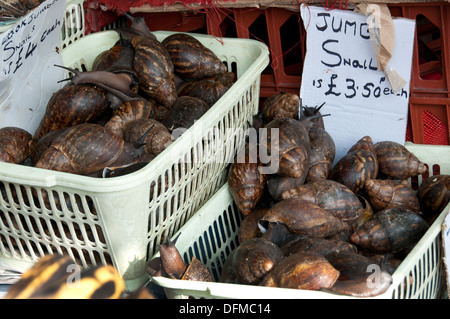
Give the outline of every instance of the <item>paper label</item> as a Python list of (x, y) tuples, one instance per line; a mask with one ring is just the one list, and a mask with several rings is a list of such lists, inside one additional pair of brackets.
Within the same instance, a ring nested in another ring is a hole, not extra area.
[(335, 141), (336, 147), (335, 163), (346, 154), (349, 148), (361, 138), (367, 135), (373, 139), (374, 143), (384, 140), (389, 140), (404, 144), (406, 132), (413, 45), (415, 30), (415, 21), (407, 19), (393, 19), (395, 30), (395, 43), (392, 55), (386, 67), (399, 79), (404, 79), (403, 87), (393, 90), (385, 73), (378, 65), (377, 57), (372, 46), (367, 15), (344, 10), (330, 10), (320, 7), (302, 5), (300, 10), (307, 34), (306, 49), (300, 93), (303, 106), (315, 106), (325, 103), (321, 110), (321, 114), (331, 114), (324, 118), (325, 127)]
[(1, 46), (0, 51), (1, 56), (0, 79), (0, 127), (11, 126), (21, 127), (33, 134), (43, 116), (48, 101), (52, 94), (64, 85), (57, 82), (65, 77), (64, 71), (53, 64), (62, 65), (61, 50), (61, 31), (66, 4), (66, 0), (47, 0), (18, 21), (15, 25), (0, 35)]

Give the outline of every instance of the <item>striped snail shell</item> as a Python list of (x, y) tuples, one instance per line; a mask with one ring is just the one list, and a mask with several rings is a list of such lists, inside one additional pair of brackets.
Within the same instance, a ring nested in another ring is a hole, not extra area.
[(0, 162), (5, 162), (19, 164), (23, 162), (30, 156), (33, 151), (36, 142), (33, 137), (29, 132), (24, 129), (17, 127), (11, 127), (6, 127), (0, 128)]

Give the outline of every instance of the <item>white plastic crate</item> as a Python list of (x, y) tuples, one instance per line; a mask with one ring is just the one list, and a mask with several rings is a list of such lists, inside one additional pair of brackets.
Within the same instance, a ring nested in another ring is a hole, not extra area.
[[(84, 267), (107, 263), (113, 264), (124, 278), (129, 291), (135, 289), (147, 280), (146, 263), (156, 250), (161, 241), (172, 236), (226, 181), (225, 169), (245, 140), (245, 132), (258, 110), (260, 83), (260, 74), (269, 63), (269, 53), (267, 47), (259, 41), (243, 39), (223, 39), (224, 45), (210, 35), (191, 34), (212, 50), (237, 76), (237, 81), (207, 113), (147, 166), (136, 172), (124, 176), (106, 179), (94, 178), (0, 162), (0, 261), (13, 269), (26, 270), (43, 255), (50, 253), (68, 254)], [(100, 52), (111, 47), (119, 37), (115, 31), (101, 31), (71, 41), (61, 53), (65, 66), (90, 70), (93, 60)], [(160, 41), (174, 32), (159, 31), (154, 33)]]
[[(229, 192), (226, 183), (174, 236), (177, 240), (176, 246), (187, 264), (195, 256), (209, 268), (216, 282), (209, 283), (178, 280), (161, 277), (152, 277), (153, 282), (164, 288), (167, 298), (202, 298), (253, 299), (346, 299), (355, 297), (334, 294), (318, 291), (265, 287), (248, 285), (221, 283), (217, 282), (226, 258), (234, 248), (238, 246), (238, 240), (237, 235), (242, 218), (242, 214), (238, 211)], [(444, 265), (442, 260), (443, 250), (441, 246), (441, 226), (445, 216), (450, 210), (450, 203), (403, 261), (392, 276), (393, 282), (390, 287), (385, 293), (373, 298), (392, 299), (434, 299), (439, 298), (445, 294), (446, 286)], [(407, 142), (406, 147), (431, 168), (443, 174), (450, 174), (450, 146), (418, 145)], [(418, 176), (418, 186), (422, 180), (422, 176)]]

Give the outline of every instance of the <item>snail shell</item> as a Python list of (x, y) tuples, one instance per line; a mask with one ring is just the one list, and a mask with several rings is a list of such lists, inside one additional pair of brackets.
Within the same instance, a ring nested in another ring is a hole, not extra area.
[(282, 199), (282, 194), (287, 191), (301, 185), (305, 184), (305, 174), (299, 178), (295, 178), (291, 177), (281, 176), (277, 174), (273, 174), (268, 176), (267, 187), (269, 193), (274, 199), (278, 201)]
[(318, 254), (324, 256), (332, 252), (339, 251), (352, 251), (356, 252), (357, 250), (356, 246), (350, 243), (340, 240), (315, 237), (299, 236), (293, 240), (286, 242), (281, 248), (284, 256), (288, 256), (297, 253), (304, 253), (306, 252)]
[(162, 41), (162, 43), (167, 50), (173, 62), (175, 72), (179, 74), (182, 78), (189, 79), (194, 79), (212, 76), (228, 71), (226, 65), (217, 57), (213, 51), (203, 45), (202, 43), (192, 36), (184, 33), (177, 33), (169, 36)]
[(381, 141), (374, 145), (376, 154), (378, 161), (380, 174), (381, 173), (388, 176), (393, 179), (402, 180), (425, 173), (427, 171), (427, 167), (412, 153), (404, 146), (396, 142), (390, 141)]
[(450, 201), (450, 175), (442, 174), (429, 177), (423, 180), (417, 191), (417, 196), (420, 203), (421, 211), (424, 215), (427, 221), (431, 221), (440, 214)]
[(30, 156), (33, 151), (36, 142), (31, 134), (27, 131), (21, 128), (17, 127), (13, 127), (8, 127), (0, 128), (0, 162), (3, 162), (19, 164), (23, 162)]
[(257, 237), (261, 237), (262, 234), (258, 225), (260, 219), (268, 208), (262, 208), (260, 209), (256, 209), (244, 217), (239, 228), (238, 235), (238, 242), (241, 244), (247, 240)]
[(330, 287), (335, 283), (339, 276), (339, 271), (334, 268), (323, 256), (311, 253), (297, 253), (284, 258), (264, 279), (259, 285), (264, 286), (273, 287), (292, 288), (310, 290), (317, 290)]
[[(309, 168), (310, 144), (308, 131), (311, 125), (309, 121), (300, 121), (289, 118), (279, 118), (272, 121), (265, 126), (267, 134), (262, 134), (260, 138), (261, 147), (266, 150), (266, 154), (278, 154), (279, 158), (277, 174), (288, 177), (299, 178), (306, 175)], [(274, 130), (278, 130), (278, 140), (273, 136)]]
[(310, 165), (308, 172), (306, 176), (306, 182), (308, 182), (320, 179), (327, 179), (331, 170), (333, 162), (335, 158), (336, 150), (334, 141), (330, 134), (319, 126), (312, 126), (309, 131), (309, 134), (311, 149), (309, 161)]
[(120, 154), (123, 147), (124, 140), (110, 133), (103, 126), (92, 123), (86, 123), (70, 127), (57, 137), (49, 147), (45, 150), (35, 166), (35, 167), (84, 175), (93, 173), (113, 163)]
[(174, 77), (174, 70), (172, 62), (168, 53), (162, 44), (158, 41), (148, 37), (136, 36), (131, 40), (135, 53), (133, 64), (133, 68), (138, 75), (140, 88), (150, 97), (154, 99), (158, 102), (169, 108), (177, 98), (177, 94)]
[(295, 198), (289, 198), (281, 201), (270, 207), (261, 219), (262, 222), (277, 222), (285, 224), (289, 229), (293, 233), (315, 237), (328, 237), (345, 229), (345, 224), (337, 218), (317, 205), (306, 200)]
[(179, 129), (179, 135), (189, 128), (198, 120), (204, 115), (209, 108), (208, 104), (200, 98), (188, 96), (181, 96), (175, 100), (171, 107), (169, 112), (162, 122), (166, 126), (170, 132)]
[(377, 253), (388, 253), (386, 252), (397, 253), (415, 244), (421, 238), (428, 228), (427, 222), (417, 214), (409, 210), (397, 208), (388, 208), (374, 214), (370, 219), (353, 233), (350, 238), (353, 243), (362, 248)]
[(377, 212), (386, 208), (397, 207), (408, 209), (418, 214), (420, 211), (420, 206), (419, 201), (414, 191), (406, 181), (391, 180), (387, 179), (370, 179), (366, 181), (364, 186), (367, 196), (372, 208)]
[(99, 119), (109, 109), (109, 103), (106, 97), (106, 91), (93, 85), (85, 84), (75, 85), (71, 84), (65, 86), (54, 93), (48, 102), (45, 113), (39, 125), (34, 134), (35, 139), (39, 139), (50, 131), (83, 123), (94, 122)]
[(118, 44), (117, 44), (109, 49), (104, 51), (98, 55), (94, 60), (92, 67), (92, 71), (103, 71), (115, 66), (119, 65), (120, 66), (127, 67), (131, 69), (132, 67), (134, 56), (134, 52), (133, 48)]
[(200, 98), (207, 103), (210, 108), (212, 106), (227, 92), (228, 88), (220, 82), (212, 80), (204, 79), (193, 84), (189, 91), (188, 95), (194, 97)]
[(231, 164), (228, 176), (228, 182), (230, 194), (231, 194), (237, 207), (242, 214), (247, 215), (253, 211), (262, 198), (267, 180), (266, 175), (261, 174), (260, 170), (261, 164), (256, 152), (256, 146), (250, 143), (247, 143), (244, 149), (237, 154), (235, 161)]
[(362, 215), (364, 209), (360, 200), (348, 187), (338, 182), (330, 180), (317, 180), (294, 188), (283, 193), (282, 196), (283, 199), (296, 198), (314, 203), (323, 209), (342, 221), (353, 221)]
[(267, 98), (263, 103), (261, 111), (262, 117), (264, 122), (268, 123), (275, 119), (285, 117), (296, 119), (298, 119), (299, 111), (299, 106), (300, 100), (298, 95), (290, 93), (282, 92), (273, 95)]
[(376, 178), (378, 171), (378, 164), (377, 157), (373, 150), (373, 143), (370, 136), (365, 136), (352, 146), (346, 155), (343, 156), (335, 165), (332, 169), (329, 175), (329, 179), (339, 182), (347, 186), (355, 193), (362, 189), (366, 180)]
[(226, 260), (222, 272), (220, 279), (220, 282), (227, 283), (237, 283), (254, 285), (260, 283), (263, 278), (282, 260), (283, 256), (280, 248), (272, 242), (262, 238), (254, 238), (246, 241), (233, 250)]

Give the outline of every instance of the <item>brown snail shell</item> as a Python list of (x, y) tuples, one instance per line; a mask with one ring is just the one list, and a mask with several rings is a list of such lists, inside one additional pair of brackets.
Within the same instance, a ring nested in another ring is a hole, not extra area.
[(358, 246), (369, 251), (379, 253), (388, 253), (386, 252), (397, 253), (415, 244), (421, 238), (428, 228), (427, 222), (417, 214), (409, 210), (397, 208), (388, 208), (374, 214), (369, 220), (355, 231), (351, 236), (351, 241)]
[(315, 180), (317, 181), (310, 182), (287, 191), (282, 194), (282, 199), (296, 198), (316, 204), (323, 209), (342, 221), (353, 221), (362, 215), (364, 209), (360, 200), (348, 187), (338, 182), (330, 180)]
[(273, 174), (268, 176), (267, 187), (269, 193), (274, 199), (278, 201), (282, 199), (282, 194), (287, 191), (302, 185), (305, 183), (305, 174), (299, 178), (295, 178), (291, 177), (281, 176), (277, 174)]
[(92, 123), (86, 123), (70, 127), (57, 137), (47, 149), (43, 153), (39, 160), (35, 165), (35, 167), (78, 174), (89, 174), (97, 171), (109, 165), (114, 162), (121, 152), (124, 142), (122, 139), (110, 133), (103, 126)]
[(345, 241), (334, 239), (323, 238), (317, 237), (299, 236), (293, 240), (286, 242), (281, 248), (284, 256), (287, 256), (298, 253), (304, 253), (306, 252), (318, 254), (324, 256), (332, 252), (338, 251), (352, 251), (356, 252), (357, 248), (352, 244)]
[(266, 99), (263, 103), (261, 110), (262, 117), (264, 122), (268, 123), (275, 119), (285, 117), (296, 119), (298, 119), (299, 115), (299, 109), (300, 99), (298, 95), (290, 93), (285, 92), (281, 92), (272, 95)]
[[(310, 145), (308, 132), (311, 125), (309, 121), (300, 121), (289, 118), (279, 118), (272, 121), (265, 126), (266, 134), (262, 134), (260, 141), (261, 147), (266, 150), (266, 154), (276, 154), (277, 151), (279, 156), (278, 168), (276, 173), (282, 176), (297, 178), (301, 178), (302, 176), (306, 175), (309, 168)], [(276, 132), (278, 132), (278, 141), (277, 139)]]
[(227, 87), (220, 82), (212, 80), (204, 79), (193, 84), (189, 91), (188, 95), (194, 97), (200, 98), (207, 103), (210, 108), (228, 91), (228, 87)]
[(277, 245), (263, 238), (254, 238), (244, 242), (232, 251), (230, 255), (227, 258), (224, 265), (220, 279), (220, 282), (227, 283), (236, 283), (254, 285), (259, 283), (283, 258), (281, 250)]
[(385, 179), (367, 179), (364, 186), (368, 200), (375, 211), (379, 211), (387, 208), (398, 207), (408, 209), (418, 214), (420, 211), (420, 206), (419, 201), (414, 191), (407, 182)]
[(165, 126), (161, 123), (151, 118), (142, 118), (134, 120), (128, 125), (125, 128), (123, 132), (123, 137), (126, 142), (137, 144), (142, 144), (144, 149), (147, 154), (155, 156), (159, 154), (163, 151), (170, 145), (173, 143), (172, 136)]
[(24, 129), (17, 127), (10, 126), (6, 127), (0, 128), (0, 162), (3, 162), (19, 164), (23, 162), (30, 156), (33, 151), (36, 142), (33, 137), (29, 132)]
[(69, 84), (55, 92), (51, 97), (46, 107), (45, 113), (39, 125), (34, 134), (35, 139), (39, 139), (50, 131), (83, 123), (94, 122), (100, 118), (108, 110), (109, 106), (106, 96), (106, 91), (93, 85), (85, 84), (76, 85)]
[(114, 134), (122, 138), (124, 130), (127, 125), (135, 120), (143, 118), (147, 118), (152, 117), (154, 113), (153, 108), (155, 104), (150, 100), (138, 99), (140, 100), (133, 100), (125, 102), (118, 108), (114, 111), (109, 121), (105, 124), (105, 128), (109, 130)]
[(268, 208), (262, 208), (260, 209), (256, 209), (244, 217), (239, 228), (238, 235), (238, 241), (240, 245), (247, 240), (257, 237), (261, 237), (262, 234), (258, 225), (260, 219)]
[(365, 136), (352, 146), (346, 155), (343, 156), (333, 167), (329, 175), (329, 179), (339, 182), (347, 186), (355, 193), (362, 189), (366, 180), (376, 178), (378, 171), (378, 164), (377, 157), (371, 149), (373, 149), (373, 143), (370, 136)]
[(212, 276), (210, 272), (206, 266), (197, 258), (194, 255), (191, 260), (191, 263), (187, 266), (186, 270), (182, 276), (181, 279), (182, 280), (194, 281), (211, 282), (213, 281)]
[(189, 128), (198, 120), (205, 114), (209, 107), (206, 102), (199, 98), (188, 96), (181, 96), (176, 99), (171, 107), (169, 112), (162, 122), (168, 129), (171, 133), (172, 132), (178, 129), (177, 134), (180, 135)]
[(212, 76), (226, 72), (227, 68), (223, 62), (217, 57), (213, 51), (206, 47), (199, 41), (191, 35), (183, 33), (177, 33), (169, 36), (162, 41), (162, 43), (167, 50), (173, 62), (175, 72), (179, 74), (182, 78), (189, 79), (194, 79)]
[(402, 180), (425, 173), (427, 171), (427, 167), (412, 153), (404, 146), (396, 142), (390, 141), (381, 141), (374, 145), (379, 166), (379, 172), (393, 179)]
[(117, 44), (109, 49), (104, 51), (98, 55), (94, 60), (92, 67), (92, 71), (103, 71), (118, 65), (130, 68), (132, 68), (133, 61), (134, 57), (134, 52), (133, 48), (119, 44)]
[(260, 168), (262, 165), (260, 162), (256, 152), (256, 146), (250, 143), (247, 143), (244, 149), (237, 154), (235, 161), (231, 164), (228, 176), (228, 184), (230, 193), (232, 196), (237, 207), (242, 214), (247, 215), (253, 211), (264, 195), (264, 191), (267, 179), (266, 175), (260, 173)]
[(336, 269), (340, 272), (340, 276), (333, 286), (325, 290), (328, 291), (358, 297), (372, 297), (377, 296), (387, 291), (392, 282), (392, 278), (390, 274), (373, 264), (373, 261), (366, 257), (358, 253), (350, 251), (342, 251), (338, 252), (332, 252), (325, 257), (335, 269)]
[(305, 181), (308, 182), (320, 179), (327, 179), (330, 173), (335, 158), (336, 150), (334, 141), (330, 134), (326, 131), (320, 127), (314, 125), (309, 129), (309, 134), (311, 149), (309, 161), (310, 165)]
[(450, 201), (450, 175), (444, 174), (437, 175), (431, 176), (423, 180), (417, 191), (417, 196), (420, 203), (420, 207), (425, 219), (430, 222), (432, 221), (440, 214)]
[(310, 236), (311, 237), (328, 237), (345, 229), (345, 224), (339, 219), (315, 204), (309, 201), (296, 198), (289, 198), (281, 201), (270, 207), (261, 219), (262, 223), (267, 222), (277, 222), (285, 224), (289, 229), (293, 233)]
[(297, 253), (284, 258), (264, 279), (259, 285), (264, 286), (273, 287), (292, 288), (310, 290), (317, 290), (330, 287), (335, 283), (339, 276), (339, 271), (334, 268), (323, 256), (317, 254), (307, 253)]
[(131, 40), (135, 53), (133, 64), (133, 68), (137, 73), (139, 80), (139, 86), (147, 95), (163, 105), (169, 108), (177, 98), (177, 94), (174, 77), (174, 70), (172, 62), (168, 53), (164, 46), (158, 41), (147, 37), (137, 36)]

